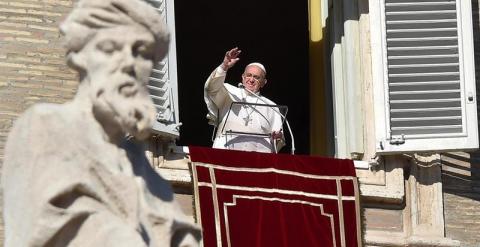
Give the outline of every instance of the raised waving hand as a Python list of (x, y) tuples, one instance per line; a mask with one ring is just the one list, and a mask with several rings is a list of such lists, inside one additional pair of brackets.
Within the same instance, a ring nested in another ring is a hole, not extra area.
[(237, 48), (239, 47), (236, 47), (226, 52), (225, 56), (221, 65), (222, 69), (225, 71), (226, 71), (235, 65), (238, 60), (239, 60), (239, 56), (241, 52), (242, 51)]

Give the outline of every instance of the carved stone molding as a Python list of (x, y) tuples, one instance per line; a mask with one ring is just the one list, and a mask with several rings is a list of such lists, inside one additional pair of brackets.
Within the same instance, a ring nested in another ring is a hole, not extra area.
[[(385, 168), (385, 183), (382, 188), (382, 184), (361, 184), (360, 188), (368, 188), (366, 191), (376, 197), (374, 201), (376, 206), (388, 210), (388, 204), (385, 204), (386, 200), (381, 201), (381, 196), (386, 196), (399, 195), (402, 193), (394, 194), (402, 188), (404, 197), (401, 216), (399, 215), (398, 220), (402, 222), (401, 230), (397, 232), (393, 232), (388, 229), (367, 229), (365, 233), (365, 238), (367, 246), (460, 246), (460, 242), (445, 237), (445, 230), (442, 187), (440, 159), (440, 155), (428, 153), (430, 154), (416, 154), (405, 156), (387, 157), (383, 165), (381, 163), (380, 169)], [(390, 180), (396, 181), (397, 189), (392, 191), (393, 186), (389, 182), (389, 173), (393, 178)], [(402, 175), (393, 172), (396, 169), (401, 169)], [(409, 177), (404, 178), (404, 170)], [(365, 191), (362, 191), (365, 198)], [(393, 174), (397, 175), (395, 178)]]
[(440, 159), (440, 154), (415, 154), (411, 160), (410, 175), (407, 182), (407, 206), (404, 211), (404, 217), (405, 231), (408, 236), (407, 241), (415, 246), (460, 246), (460, 242), (445, 237), (445, 226), (444, 217), (443, 198)]
[(360, 190), (363, 202), (379, 202), (393, 204), (402, 204), (405, 198), (404, 175), (404, 166), (408, 164), (405, 158), (397, 156), (385, 156), (382, 163), (381, 162), (376, 166), (369, 170), (361, 169), (356, 170), (360, 183)]

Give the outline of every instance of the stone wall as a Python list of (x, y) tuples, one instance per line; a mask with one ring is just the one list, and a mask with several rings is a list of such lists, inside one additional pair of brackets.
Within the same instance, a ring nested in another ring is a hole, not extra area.
[(65, 51), (62, 45), (58, 28), (59, 24), (72, 7), (72, 1), (46, 0), (1, 0), (0, 5), (0, 163), (3, 159), (3, 151), (8, 132), (14, 121), (26, 108), (35, 103), (44, 102), (62, 103), (72, 98), (77, 85), (76, 74), (65, 65)]
[[(477, 246), (480, 242), (480, 208), (480, 151), (469, 153), (460, 152), (456, 153), (451, 153), (442, 155), (442, 174), (444, 197), (445, 223), (445, 229), (447, 237), (454, 239), (461, 240), (464, 246)], [(480, 8), (478, 0), (471, 0), (473, 13), (472, 13), (474, 36), (476, 78), (477, 98), (477, 112), (480, 108), (479, 100), (480, 92), (480, 21), (479, 10)]]
[(451, 153), (442, 155), (442, 174), (444, 197), (445, 233), (447, 237), (461, 241), (463, 246), (477, 246), (480, 241), (480, 209), (480, 152), (470, 153), (460, 153)]

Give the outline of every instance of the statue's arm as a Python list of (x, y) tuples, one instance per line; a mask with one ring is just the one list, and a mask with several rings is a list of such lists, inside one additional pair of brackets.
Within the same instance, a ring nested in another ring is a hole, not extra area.
[[(37, 236), (48, 246), (133, 246), (143, 247), (147, 245), (142, 237), (140, 227), (128, 223), (127, 217), (122, 217), (122, 212), (115, 212), (111, 206), (112, 202), (107, 202), (110, 198), (104, 193), (94, 186), (89, 177), (88, 171), (83, 172), (74, 168), (65, 163), (56, 166), (56, 172), (52, 170), (43, 176), (39, 176), (35, 185), (36, 188), (43, 188), (44, 192), (39, 192), (39, 199), (44, 202), (40, 204), (38, 210), (38, 215)], [(39, 160), (40, 163), (53, 165), (52, 160)], [(45, 168), (45, 173), (49, 170)], [(70, 167), (71, 171), (67, 171)]]
[[(101, 195), (93, 187), (89, 177), (88, 171), (82, 171), (74, 167), (83, 161), (71, 162), (78, 158), (75, 154), (70, 157), (54, 157), (50, 155), (43, 157), (36, 155), (29, 156), (19, 160), (22, 164), (9, 159), (8, 165), (8, 173), (4, 178), (5, 198), (5, 214), (7, 214), (5, 225), (7, 246), (29, 246), (33, 242), (37, 246), (147, 246), (141, 235), (141, 231), (121, 217), (121, 212), (113, 212), (106, 199), (105, 194)], [(42, 146), (36, 146), (35, 150), (41, 150)], [(28, 158), (29, 162), (22, 162)], [(25, 152), (29, 155), (33, 152)]]

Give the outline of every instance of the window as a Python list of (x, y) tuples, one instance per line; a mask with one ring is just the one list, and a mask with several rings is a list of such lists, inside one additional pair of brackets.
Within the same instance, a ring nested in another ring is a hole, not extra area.
[(460, 0), (382, 0), (370, 2), (371, 41), (372, 47), (372, 74), (374, 89), (375, 130), (376, 152), (383, 153), (478, 149), (478, 140), (474, 58), (470, 1)]
[(170, 42), (169, 52), (165, 59), (156, 64), (151, 75), (148, 87), (151, 97), (157, 110), (157, 114), (156, 121), (153, 127), (154, 133), (171, 138), (179, 138), (179, 119), (178, 104), (177, 75), (175, 27), (174, 10), (174, 0), (145, 0), (150, 4), (155, 7), (164, 18), (167, 24), (170, 34), (171, 41)]

